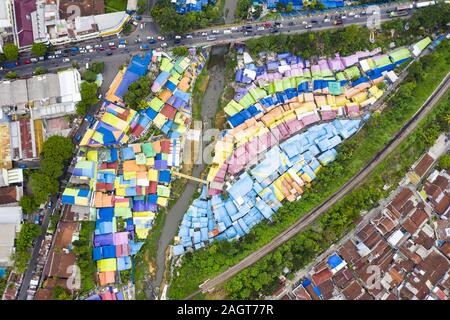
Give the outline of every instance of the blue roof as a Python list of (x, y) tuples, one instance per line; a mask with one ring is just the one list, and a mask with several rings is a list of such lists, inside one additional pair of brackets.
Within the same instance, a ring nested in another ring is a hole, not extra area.
[(336, 254), (334, 254), (328, 258), (328, 261), (327, 261), (331, 268), (334, 268), (341, 264), (344, 261)]

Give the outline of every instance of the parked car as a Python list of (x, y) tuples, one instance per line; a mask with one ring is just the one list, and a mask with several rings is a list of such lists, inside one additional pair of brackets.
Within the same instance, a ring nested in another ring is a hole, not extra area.
[(83, 137), (79, 134), (78, 133), (75, 137), (75, 139), (78, 143), (82, 138)]
[(70, 62), (70, 59), (69, 58), (65, 58), (64, 57), (63, 62)]
[(85, 49), (88, 50), (94, 48), (90, 45), (86, 45)]
[(188, 34), (187, 36), (186, 34), (186, 39), (191, 39), (194, 37), (190, 34)]
[(165, 37), (161, 36), (157, 36), (157, 40), (160, 41), (164, 41), (165, 39)]
[(265, 29), (265, 27), (263, 26), (259, 26), (257, 29), (257, 31), (264, 31)]
[(165, 42), (163, 43), (161, 43), (160, 47), (161, 45), (161, 48), (167, 47), (167, 43)]
[(31, 64), (32, 63), (30, 59), (26, 59), (22, 62), (25, 64)]
[(33, 63), (37, 63), (39, 60), (40, 59), (34, 57), (29, 60)]
[(110, 56), (114, 53), (110, 51), (109, 51), (105, 54), (107, 54), (107, 56)]
[(109, 42), (108, 44), (110, 47), (115, 46), (115, 42)]
[(215, 34), (219, 34), (220, 33), (219, 30), (213, 30), (212, 33)]
[(215, 36), (208, 36), (207, 39), (207, 41), (213, 41), (217, 39), (217, 37)]
[(119, 44), (118, 48), (126, 48), (126, 45), (124, 44)]
[(202, 32), (201, 36), (208, 36), (208, 33), (206, 32)]
[(142, 44), (140, 47), (141, 50), (149, 50), (150, 48), (148, 44)]
[(95, 120), (93, 116), (88, 114), (87, 116), (86, 114), (85, 120), (90, 123), (92, 124)]

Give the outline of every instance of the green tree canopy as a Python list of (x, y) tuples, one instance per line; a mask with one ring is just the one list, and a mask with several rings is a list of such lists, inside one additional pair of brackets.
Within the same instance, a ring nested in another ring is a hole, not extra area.
[(48, 176), (40, 172), (36, 172), (31, 175), (30, 185), (35, 199), (36, 203), (41, 204), (47, 201), (49, 195), (54, 194), (58, 191), (58, 181), (54, 178)]
[(142, 108), (141, 101), (151, 94), (151, 82), (149, 78), (145, 76), (139, 78), (136, 82), (132, 83), (123, 97), (125, 102), (127, 106), (133, 109), (138, 109)]
[(50, 137), (44, 142), (43, 146), (42, 155), (45, 160), (50, 160), (54, 162), (64, 163), (64, 162), (72, 157), (74, 150), (74, 146), (70, 138), (64, 137), (57, 135), (55, 135)]
[(18, 60), (19, 55), (19, 51), (17, 46), (15, 44), (11, 43), (8, 43), (3, 46), (3, 53), (7, 61), (8, 60), (14, 61)]
[(94, 72), (90, 70), (86, 70), (83, 74), (82, 76), (83, 80), (85, 80), (90, 83), (95, 82), (96, 78), (97, 78), (97, 74)]
[(72, 297), (70, 293), (64, 288), (58, 285), (54, 287), (53, 292), (53, 298), (56, 300), (72, 300)]
[(38, 206), (35, 202), (34, 198), (33, 197), (28, 195), (25, 195), (20, 199), (19, 204), (22, 208), (22, 209), (25, 214), (29, 214), (33, 212)]
[(81, 101), (77, 103), (77, 114), (82, 115), (86, 114), (89, 108), (94, 105), (98, 103), (99, 99), (98, 101), (97, 95), (98, 87), (96, 83), (94, 83), (82, 82), (80, 89), (81, 97)]
[(31, 50), (34, 55), (39, 56), (45, 56), (47, 52), (48, 48), (44, 43), (33, 43)]
[(103, 73), (105, 67), (105, 63), (103, 61), (101, 62), (94, 61), (96, 62), (92, 62), (92, 64), (90, 66), (89, 70), (95, 73), (96, 74)]
[(446, 170), (450, 168), (450, 155), (448, 154), (444, 155), (439, 159), (439, 160), (438, 164), (439, 168), (444, 169)]
[(177, 46), (179, 47), (175, 47), (172, 51), (174, 55), (179, 56), (187, 56), (189, 53), (188, 48), (185, 46)]

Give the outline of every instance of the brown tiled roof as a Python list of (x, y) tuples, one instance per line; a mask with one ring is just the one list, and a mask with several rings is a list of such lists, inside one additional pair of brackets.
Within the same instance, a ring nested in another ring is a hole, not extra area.
[(78, 226), (78, 222), (71, 222), (59, 221), (58, 226), (55, 237), (54, 247), (62, 249), (63, 248), (67, 248), (71, 242), (72, 241), (72, 237), (75, 231), (77, 230)]
[(426, 233), (421, 230), (415, 238), (414, 241), (416, 244), (421, 245), (426, 249), (428, 250), (432, 248), (430, 247), (433, 247), (435, 240), (433, 236), (433, 238), (428, 236)]
[(390, 293), (388, 297), (387, 296), (386, 300), (398, 300), (398, 297), (392, 293)]
[(354, 300), (362, 296), (365, 292), (364, 290), (359, 283), (355, 280), (354, 280), (344, 289), (342, 293), (343, 293), (345, 297), (349, 300)]
[(414, 171), (419, 177), (423, 177), (423, 176), (428, 170), (431, 166), (433, 164), (434, 160), (427, 152), (421, 159), (414, 169)]
[(450, 181), (445, 177), (441, 175), (438, 175), (434, 181), (433, 180), (433, 184), (437, 186), (443, 191), (445, 191), (448, 187), (450, 183)]
[(424, 221), (425, 222), (429, 217), (428, 214), (422, 209), (417, 208), (414, 212), (410, 217), (412, 222), (418, 227), (420, 227)]
[(0, 188), (0, 205), (3, 205), (17, 202), (17, 196), (16, 187), (14, 186), (10, 186), (8, 187), (4, 187)]
[(360, 259), (360, 257), (357, 251), (357, 249), (355, 245), (351, 240), (347, 240), (341, 247), (338, 251), (339, 256), (341, 256), (346, 262), (354, 264), (354, 263)]
[(400, 212), (401, 212), (401, 209), (409, 198), (413, 196), (413, 195), (412, 191), (408, 188), (404, 188), (401, 192), (399, 192), (395, 198), (391, 201), (392, 206)]
[(446, 257), (450, 259), (450, 244), (449, 242), (445, 242), (445, 244), (440, 247), (439, 246), (439, 250), (441, 250), (441, 251)]
[(40, 288), (36, 293), (34, 299), (35, 300), (53, 300), (53, 297), (52, 290), (48, 289), (44, 289)]
[(413, 234), (417, 231), (417, 226), (413, 223), (409, 217), (403, 221), (401, 225), (408, 233)]
[(405, 216), (411, 212), (414, 208), (414, 203), (410, 200), (408, 200), (401, 208), (399, 211), (403, 217), (404, 216)]
[(332, 274), (330, 270), (328, 269), (323, 269), (323, 270), (317, 273), (312, 276), (312, 279), (316, 285), (319, 285), (332, 277)]
[(328, 300), (332, 298), (333, 297), (333, 293), (334, 287), (333, 283), (331, 279), (330, 279), (323, 282), (318, 286), (321, 293), (324, 299)]
[(445, 194), (443, 198), (441, 200), (435, 207), (436, 212), (440, 214), (441, 215), (445, 213), (446, 213), (450, 206), (450, 196), (447, 194)]
[(303, 286), (298, 287), (300, 288), (295, 289), (294, 293), (297, 300), (311, 300), (311, 298), (308, 293)]
[(335, 283), (337, 287), (341, 288), (341, 289), (346, 287), (351, 281), (354, 277), (352, 271), (348, 268), (343, 268), (332, 277), (334, 278), (332, 278)]
[(389, 273), (392, 279), (391, 288), (396, 287), (402, 282), (404, 278), (403, 277), (400, 273), (396, 268), (393, 267), (389, 269)]

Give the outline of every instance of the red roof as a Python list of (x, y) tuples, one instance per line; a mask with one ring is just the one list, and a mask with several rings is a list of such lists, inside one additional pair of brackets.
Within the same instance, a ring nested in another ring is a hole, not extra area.
[(172, 120), (174, 119), (177, 112), (177, 109), (167, 104), (161, 109), (160, 113), (169, 119)]
[(166, 153), (166, 154), (170, 153), (170, 140), (162, 140), (161, 143), (161, 151), (162, 153)]
[(318, 285), (319, 285), (332, 277), (332, 273), (329, 269), (325, 269), (313, 275), (312, 278), (315, 284)]
[(36, 11), (36, 0), (15, 0), (14, 5), (16, 20), (16, 27), (19, 39), (19, 46), (22, 47), (32, 45), (34, 40), (33, 33), (31, 15), (32, 12)]

